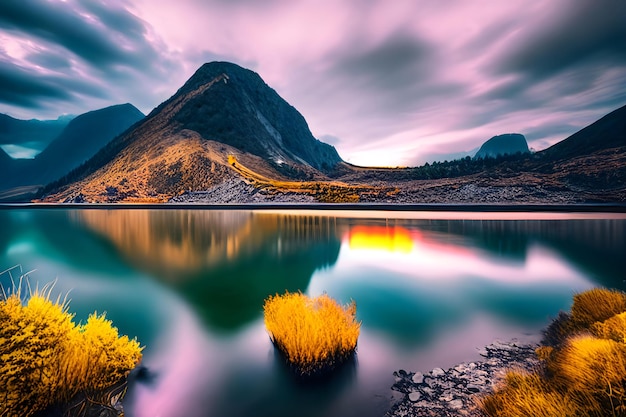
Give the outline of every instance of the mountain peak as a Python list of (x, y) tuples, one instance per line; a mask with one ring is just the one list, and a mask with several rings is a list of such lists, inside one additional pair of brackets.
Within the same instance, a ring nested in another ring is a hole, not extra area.
[(178, 91), (177, 94), (186, 93), (195, 90), (201, 86), (221, 78), (227, 82), (232, 79), (241, 82), (253, 82), (265, 84), (260, 76), (255, 72), (233, 63), (222, 61), (214, 61), (203, 64), (188, 80)]
[(333, 168), (341, 159), (334, 147), (319, 141), (313, 137), (303, 116), (292, 106), (279, 96), (277, 92), (267, 85), (257, 73), (228, 62), (211, 62), (201, 66), (171, 100), (180, 99), (181, 104), (173, 118), (182, 128), (196, 131), (204, 138), (227, 144), (244, 151), (267, 159), (280, 168), (287, 161), (308, 165), (318, 170), (327, 171)]

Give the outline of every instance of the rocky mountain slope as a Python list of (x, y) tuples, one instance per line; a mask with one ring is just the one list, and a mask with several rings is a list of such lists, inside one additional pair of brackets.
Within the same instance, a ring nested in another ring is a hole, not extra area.
[(516, 133), (511, 133), (494, 136), (483, 144), (473, 158), (479, 159), (490, 158), (494, 158), (505, 155), (512, 155), (518, 153), (529, 153), (528, 143), (523, 135)]
[(172, 97), (152, 111), (144, 120), (106, 146), (85, 164), (46, 190), (46, 201), (165, 201), (184, 192), (206, 191), (229, 180), (245, 178), (249, 181), (278, 181), (327, 179), (324, 173), (342, 161), (334, 148), (315, 139), (311, 134), (303, 117), (253, 72), (230, 63), (214, 62), (202, 66)]

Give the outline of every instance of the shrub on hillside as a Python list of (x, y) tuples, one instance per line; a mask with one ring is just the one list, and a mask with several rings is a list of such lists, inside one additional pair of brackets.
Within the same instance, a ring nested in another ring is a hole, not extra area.
[(283, 295), (270, 296), (264, 303), (264, 315), (265, 325), (272, 341), (298, 375), (307, 377), (320, 375), (331, 371), (339, 366), (354, 354), (360, 330), (360, 323), (355, 320), (356, 306), (354, 302), (344, 308), (326, 294), (312, 299), (301, 293), (287, 293)]

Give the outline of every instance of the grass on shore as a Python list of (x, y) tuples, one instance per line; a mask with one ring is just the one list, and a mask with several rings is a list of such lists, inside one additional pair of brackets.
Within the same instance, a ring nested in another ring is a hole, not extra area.
[(571, 314), (561, 316), (547, 331), (554, 333), (545, 339), (551, 341), (551, 346), (543, 346), (537, 349), (537, 354), (543, 365), (533, 373), (510, 370), (501, 385), (495, 389), (494, 393), (479, 400), (479, 405), (488, 417), (517, 417), (526, 416), (549, 417), (581, 417), (626, 416), (626, 294), (618, 291), (597, 288), (575, 295)]
[(126, 336), (119, 336), (118, 331), (104, 315), (92, 314), (84, 325), (73, 323), (74, 315), (68, 312), (68, 304), (59, 299), (51, 301), (50, 296), (51, 286), (34, 291), (29, 295), (27, 302), (22, 300), (21, 289), (7, 295), (3, 290), (0, 296), (0, 377), (0, 417), (28, 417), (42, 411), (54, 408), (69, 416), (83, 415), (92, 403), (112, 406), (125, 392), (125, 380), (128, 374), (140, 361), (142, 348), (136, 340), (131, 340)]
[(283, 192), (289, 192), (311, 196), (321, 203), (355, 203), (360, 201), (362, 197), (366, 195), (389, 196), (397, 194), (400, 189), (389, 187), (378, 187), (366, 185), (352, 185), (337, 181), (285, 181), (272, 179), (260, 174), (238, 162), (234, 155), (228, 155), (228, 161), (229, 165), (242, 176), (251, 182), (257, 188), (265, 190), (272, 194)]
[(301, 293), (287, 293), (283, 295), (270, 296), (264, 303), (264, 317), (265, 325), (276, 348), (283, 354), (290, 365), (299, 376), (306, 377), (323, 375), (335, 369), (355, 353), (361, 324), (355, 320), (356, 306), (354, 302), (347, 306), (342, 306), (325, 294), (312, 299)]

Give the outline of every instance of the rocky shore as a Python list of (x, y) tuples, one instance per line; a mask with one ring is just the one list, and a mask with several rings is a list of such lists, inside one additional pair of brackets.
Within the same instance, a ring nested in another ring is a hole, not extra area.
[(475, 398), (492, 392), (494, 387), (503, 377), (508, 368), (531, 370), (538, 366), (539, 362), (535, 354), (536, 344), (522, 344), (514, 340), (509, 342), (495, 341), (478, 352), (484, 359), (478, 361), (460, 364), (447, 370), (436, 368), (427, 373), (415, 372), (409, 372), (402, 370), (394, 372), (395, 382), (391, 389), (404, 395), (392, 407), (385, 417), (457, 417), (461, 416), (482, 417), (483, 415), (476, 405)]
[[(580, 190), (549, 187), (539, 184), (522, 184), (518, 181), (486, 181), (464, 179), (445, 179), (426, 181), (411, 181), (396, 183), (375, 182), (372, 186), (395, 188), (397, 193), (361, 193), (358, 203), (381, 204), (554, 204), (567, 204), (596, 203), (624, 201), (624, 196), (602, 193), (598, 195)], [(272, 190), (258, 188), (242, 179), (233, 178), (205, 191), (186, 192), (170, 199), (170, 203), (198, 204), (301, 203), (319, 203), (313, 196), (292, 191)]]

